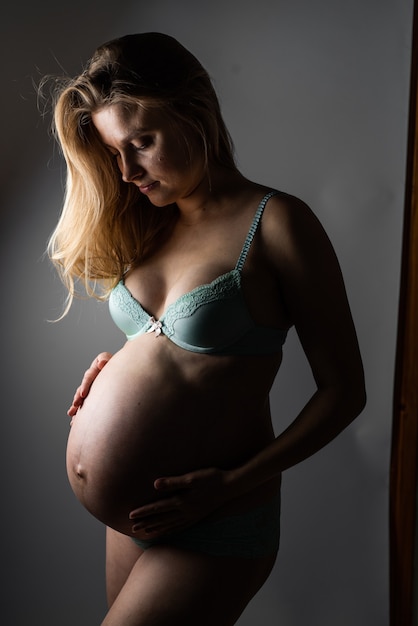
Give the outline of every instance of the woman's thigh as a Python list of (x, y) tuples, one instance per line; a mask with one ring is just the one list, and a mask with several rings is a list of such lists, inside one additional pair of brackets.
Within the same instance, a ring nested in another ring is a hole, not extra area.
[(110, 528), (106, 528), (106, 584), (107, 602), (109, 607), (113, 604), (127, 580), (134, 565), (143, 552), (132, 540), (131, 538), (116, 531)]
[[(189, 552), (167, 546), (155, 546), (145, 552), (132, 564), (134, 553), (121, 541), (122, 552), (126, 549), (126, 568), (118, 567), (121, 582), (123, 577), (121, 573), (130, 570), (121, 589), (101, 626), (146, 626), (197, 626), (230, 626), (234, 624), (248, 603), (265, 581), (270, 573), (275, 561), (275, 555), (258, 559), (248, 559), (224, 557), (214, 557), (193, 552)], [(116, 539), (112, 544), (115, 551), (117, 544)]]

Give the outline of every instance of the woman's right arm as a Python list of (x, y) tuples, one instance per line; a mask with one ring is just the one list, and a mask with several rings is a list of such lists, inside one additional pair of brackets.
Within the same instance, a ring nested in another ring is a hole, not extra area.
[(113, 355), (108, 352), (102, 352), (95, 358), (90, 366), (85, 372), (81, 383), (75, 393), (71, 406), (67, 412), (68, 417), (73, 418), (81, 407), (90, 390), (92, 384), (100, 372)]

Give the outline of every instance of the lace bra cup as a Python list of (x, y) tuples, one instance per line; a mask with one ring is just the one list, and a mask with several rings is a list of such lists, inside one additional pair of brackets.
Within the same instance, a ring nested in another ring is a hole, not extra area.
[(252, 319), (248, 311), (241, 287), (241, 271), (267, 200), (277, 192), (270, 192), (263, 199), (259, 206), (236, 266), (233, 270), (218, 277), (210, 283), (202, 285), (179, 297), (176, 301), (169, 305), (159, 320), (155, 320), (131, 294), (121, 280), (112, 291), (109, 300), (110, 313), (115, 323), (126, 335), (129, 341), (142, 334), (154, 332), (157, 336), (163, 334), (178, 346), (193, 352), (212, 354), (270, 354), (279, 351), (285, 340), (287, 332), (281, 329), (257, 326)]

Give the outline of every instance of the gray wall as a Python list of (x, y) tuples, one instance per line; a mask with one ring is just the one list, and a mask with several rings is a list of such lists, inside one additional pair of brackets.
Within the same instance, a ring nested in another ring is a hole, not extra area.
[[(76, 502), (67, 482), (64, 461), (68, 422), (65, 412), (82, 372), (98, 351), (118, 349), (123, 338), (109, 321), (106, 306), (82, 301), (59, 325), (46, 323), (60, 311), (63, 292), (42, 252), (57, 218), (62, 194), (63, 167), (48, 133), (48, 120), (40, 116), (32, 83), (45, 73), (76, 72), (98, 43), (129, 32), (159, 30), (176, 36), (199, 57), (214, 78), (243, 172), (253, 179), (300, 196), (312, 206), (329, 233), (341, 261), (364, 356), (370, 402), (362, 416), (333, 443), (305, 463), (288, 471), (284, 479), (282, 549), (271, 578), (239, 621), (239, 625), (328, 626), (386, 626), (388, 622), (388, 492), (392, 394), (403, 205), (412, 0), (259, 0), (253, 3), (238, 0), (205, 2), (158, 0), (151, 2), (101, 2), (32, 3), (28, 0), (9, 6), (2, 22), (1, 174), (2, 368), (1, 472), (2, 488), (2, 596), (0, 619), (4, 624), (98, 625), (105, 611), (103, 528)], [(312, 390), (312, 379), (294, 335), (290, 335), (272, 398), (277, 433), (294, 417)]]

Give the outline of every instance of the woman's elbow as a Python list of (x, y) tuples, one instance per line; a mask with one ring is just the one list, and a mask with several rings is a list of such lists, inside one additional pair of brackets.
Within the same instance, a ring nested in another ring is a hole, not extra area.
[(357, 417), (364, 409), (367, 403), (367, 394), (366, 389), (364, 384), (361, 389), (357, 391), (355, 398), (354, 405), (354, 413), (355, 413), (354, 417)]
[(350, 384), (346, 385), (340, 399), (341, 404), (345, 407), (345, 410), (350, 421), (352, 421), (362, 413), (367, 403), (367, 392), (364, 377), (360, 377), (358, 380), (354, 381)]

